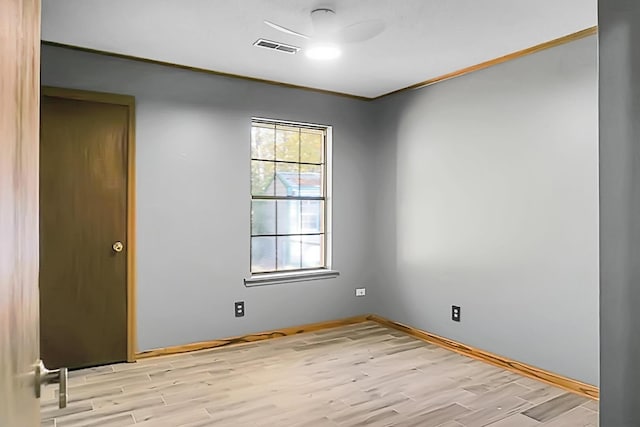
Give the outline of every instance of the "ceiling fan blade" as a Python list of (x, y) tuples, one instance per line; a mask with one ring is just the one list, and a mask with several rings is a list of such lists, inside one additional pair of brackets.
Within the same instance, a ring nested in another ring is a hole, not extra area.
[(370, 20), (356, 23), (345, 27), (338, 31), (337, 34), (340, 40), (347, 43), (358, 42), (364, 41), (372, 38), (383, 32), (385, 28), (385, 23), (380, 20)]
[(300, 37), (307, 39), (311, 38), (310, 37), (301, 33), (292, 30), (279, 25), (267, 20), (264, 20), (264, 23), (269, 26), (277, 30), (285, 33), (288, 34)]

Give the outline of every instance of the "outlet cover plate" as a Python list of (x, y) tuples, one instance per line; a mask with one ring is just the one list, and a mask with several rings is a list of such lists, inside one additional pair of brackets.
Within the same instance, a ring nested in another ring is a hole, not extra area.
[(355, 296), (358, 297), (366, 296), (366, 288), (356, 288), (355, 291)]
[(451, 319), (456, 322), (460, 322), (461, 320), (461, 307), (459, 306), (452, 306), (451, 313)]
[(236, 317), (244, 317), (245, 313), (245, 305), (244, 301), (238, 301), (234, 303), (235, 318)]

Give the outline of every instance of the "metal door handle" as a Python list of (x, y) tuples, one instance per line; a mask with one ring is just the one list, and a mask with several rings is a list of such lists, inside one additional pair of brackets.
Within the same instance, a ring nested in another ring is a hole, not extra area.
[(114, 252), (118, 253), (122, 251), (124, 247), (123, 243), (119, 241), (116, 241), (112, 246)]
[(44, 384), (59, 383), (59, 408), (66, 408), (68, 399), (67, 394), (68, 371), (67, 368), (62, 368), (54, 370), (48, 370), (42, 361), (43, 360), (39, 360), (35, 367), (35, 392), (36, 398), (41, 398), (41, 386)]

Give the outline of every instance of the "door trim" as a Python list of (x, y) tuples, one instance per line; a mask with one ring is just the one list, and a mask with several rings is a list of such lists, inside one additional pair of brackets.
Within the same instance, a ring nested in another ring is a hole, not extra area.
[(41, 87), (41, 96), (102, 103), (128, 106), (128, 128), (127, 167), (127, 269), (126, 283), (127, 289), (127, 362), (134, 362), (136, 358), (136, 287), (136, 215), (135, 154), (135, 97), (127, 95), (126, 95), (45, 86)]

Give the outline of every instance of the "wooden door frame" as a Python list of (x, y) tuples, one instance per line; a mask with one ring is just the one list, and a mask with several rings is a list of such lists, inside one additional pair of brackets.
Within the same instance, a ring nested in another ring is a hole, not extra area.
[(41, 95), (50, 97), (128, 106), (128, 135), (127, 158), (127, 237), (126, 241), (127, 249), (127, 272), (126, 276), (127, 296), (127, 362), (134, 362), (136, 358), (136, 256), (135, 223), (136, 215), (135, 204), (136, 200), (135, 169), (135, 97), (126, 95), (62, 88), (57, 87), (43, 86), (41, 90)]

